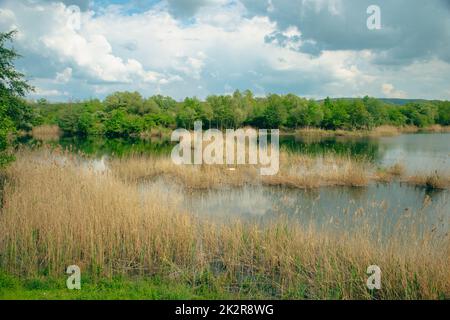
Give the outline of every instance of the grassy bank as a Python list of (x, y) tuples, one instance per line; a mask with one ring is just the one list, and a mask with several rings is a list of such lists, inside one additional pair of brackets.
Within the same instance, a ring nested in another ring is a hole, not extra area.
[(398, 126), (384, 125), (382, 126), (376, 127), (370, 130), (328, 130), (317, 128), (307, 128), (296, 130), (295, 133), (300, 136), (325, 137), (337, 136), (346, 137), (378, 137), (393, 136), (406, 133), (417, 133), (421, 132), (426, 133), (446, 133), (450, 132), (450, 126), (433, 125), (426, 127), (419, 127), (410, 125), (406, 126)]
[[(450, 254), (450, 243), (448, 235), (438, 235), (432, 230), (423, 234), (414, 229), (408, 230), (401, 229), (391, 238), (381, 241), (379, 235), (381, 226), (361, 224), (359, 232), (328, 232), (281, 217), (269, 224), (263, 225), (233, 221), (223, 224), (198, 218), (173, 206), (171, 201), (165, 201), (178, 195), (161, 196), (157, 191), (144, 197), (134, 179), (123, 179), (127, 168), (120, 174), (113, 167), (112, 172), (100, 174), (81, 166), (74, 155), (23, 152), (7, 172), (8, 179), (5, 187), (4, 204), (0, 217), (0, 267), (4, 274), (29, 281), (42, 278), (62, 279), (66, 266), (76, 264), (92, 282), (92, 292), (96, 292), (97, 283), (120, 278), (133, 288), (133, 280), (167, 283), (168, 290), (162, 289), (161, 297), (166, 297), (177, 288), (188, 295), (210, 298), (220, 297), (326, 299), (372, 299), (375, 295), (365, 285), (367, 277), (366, 270), (369, 265), (378, 264), (383, 271), (382, 290), (376, 292), (376, 299), (438, 299), (450, 296), (450, 271), (448, 267)], [(24, 281), (15, 289), (2, 289), (4, 297), (33, 297)], [(58, 289), (49, 286), (49, 296), (58, 295)], [(124, 289), (131, 298), (140, 298), (132, 293), (134, 289)], [(89, 285), (86, 293), (80, 292), (80, 298), (89, 296)], [(122, 291), (111, 289), (112, 297)], [(204, 296), (197, 292), (198, 288), (202, 288)], [(180, 287), (171, 287), (176, 282)]]
[[(333, 130), (328, 130), (317, 128), (287, 129), (280, 130), (280, 135), (296, 135), (308, 137), (330, 137), (334, 136), (341, 137), (376, 137), (393, 136), (405, 133), (416, 133), (420, 132), (433, 133), (446, 133), (450, 132), (450, 126), (433, 125), (428, 127), (421, 128), (416, 126), (400, 126), (382, 125), (369, 130), (345, 130), (341, 129)], [(33, 128), (31, 134), (34, 138), (45, 141), (52, 140), (56, 140), (62, 135), (62, 130), (56, 125), (41, 125)], [(138, 136), (142, 139), (160, 138), (169, 140), (171, 136), (172, 131), (170, 128), (157, 127), (141, 132)]]
[(232, 294), (224, 291), (203, 286), (194, 286), (177, 281), (169, 280), (162, 280), (155, 277), (118, 277), (97, 279), (93, 279), (88, 276), (82, 276), (81, 281), (81, 290), (68, 290), (66, 284), (67, 277), (52, 277), (46, 276), (26, 277), (26, 278), (4, 273), (0, 273), (0, 300), (98, 300), (134, 299), (143, 300), (166, 300), (225, 299), (245, 299), (249, 297), (238, 293)]

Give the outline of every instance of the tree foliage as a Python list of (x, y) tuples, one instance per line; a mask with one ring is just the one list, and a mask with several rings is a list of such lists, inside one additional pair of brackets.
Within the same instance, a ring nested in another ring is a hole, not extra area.
[(13, 158), (9, 151), (11, 138), (13, 134), (17, 129), (24, 130), (29, 130), (33, 124), (32, 121), (34, 117), (32, 108), (21, 98), (29, 91), (33, 88), (24, 80), (24, 75), (15, 69), (14, 61), (21, 56), (12, 48), (8, 47), (8, 43), (12, 42), (15, 31), (5, 33), (0, 33), (0, 166), (3, 166)]
[(86, 135), (103, 134), (110, 136), (121, 136), (134, 135), (159, 127), (173, 128), (178, 127), (192, 129), (195, 121), (202, 120), (204, 128), (236, 128), (248, 125), (258, 128), (271, 128), (294, 129), (305, 127), (314, 127), (328, 129), (364, 130), (383, 125), (405, 126), (412, 125), (423, 127), (435, 124), (450, 125), (450, 103), (446, 101), (424, 101), (412, 102), (402, 106), (390, 104), (378, 99), (367, 97), (360, 99), (333, 99), (327, 98), (323, 101), (309, 100), (292, 94), (284, 95), (271, 94), (265, 97), (255, 97), (249, 90), (242, 92), (236, 91), (231, 95), (210, 95), (203, 101), (194, 97), (178, 102), (171, 98), (160, 95), (144, 98), (138, 92), (117, 92), (110, 95), (102, 102), (95, 100), (73, 103), (52, 104), (41, 101), (35, 103), (35, 109), (39, 110), (39, 120), (50, 123), (58, 123), (63, 130), (70, 134)]

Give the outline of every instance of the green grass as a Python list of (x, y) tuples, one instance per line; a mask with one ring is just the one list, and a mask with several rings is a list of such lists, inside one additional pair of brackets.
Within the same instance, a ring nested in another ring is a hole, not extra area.
[(189, 285), (176, 282), (161, 281), (155, 278), (138, 278), (134, 279), (124, 278), (102, 279), (98, 280), (86, 279), (82, 278), (81, 286), (81, 290), (69, 290), (66, 286), (66, 278), (62, 277), (58, 279), (42, 276), (24, 279), (4, 273), (0, 272), (0, 300), (185, 300), (206, 299), (210, 300), (217, 299), (236, 299), (240, 297), (202, 286), (193, 287)]

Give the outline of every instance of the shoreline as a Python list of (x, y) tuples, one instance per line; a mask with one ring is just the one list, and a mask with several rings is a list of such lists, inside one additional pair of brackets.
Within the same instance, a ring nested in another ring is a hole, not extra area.
[[(352, 137), (356, 138), (375, 137), (385, 137), (394, 136), (402, 134), (425, 133), (450, 133), (450, 126), (431, 125), (431, 126), (422, 128), (414, 126), (399, 127), (393, 126), (382, 126), (376, 127), (370, 130), (343, 130), (345, 129), (329, 130), (315, 127), (295, 129), (279, 129), (280, 136), (295, 136), (316, 137)], [(56, 140), (62, 137), (83, 137), (85, 136), (65, 134), (57, 125), (42, 125), (33, 128), (30, 132), (21, 132), (20, 136), (29, 136), (39, 140), (46, 141)], [(141, 133), (137, 135), (132, 135), (118, 136), (117, 138), (138, 138), (144, 140), (148, 140), (156, 138), (163, 140), (170, 140), (171, 132), (172, 129), (165, 127), (155, 128), (150, 131)], [(110, 137), (100, 134), (86, 136), (86, 138), (93, 137), (115, 138), (117, 137)], [(239, 129), (251, 128), (257, 130), (256, 128), (248, 127), (243, 127)]]
[[(280, 217), (266, 225), (234, 220), (227, 224), (197, 217), (176, 207), (176, 193), (166, 198), (158, 192), (151, 192), (143, 199), (138, 184), (122, 179), (117, 174), (102, 174), (89, 170), (80, 172), (75, 157), (44, 162), (31, 155), (21, 154), (7, 170), (9, 178), (5, 186), (5, 203), (0, 216), (0, 253), (4, 259), (0, 260), (0, 268), (6, 276), (23, 277), (28, 284), (18, 284), (16, 297), (42, 297), (42, 287), (49, 296), (66, 297), (63, 285), (42, 284), (42, 279), (61, 279), (68, 265), (78, 265), (82, 271), (82, 276), (94, 279), (108, 288), (108, 281), (119, 276), (127, 280), (138, 279), (138, 283), (145, 279), (180, 284), (180, 290), (193, 289), (185, 294), (189, 298), (203, 292), (205, 298), (222, 298), (227, 297), (251, 299), (265, 298), (282, 299), (373, 299), (372, 293), (365, 285), (367, 267), (375, 263), (383, 270), (383, 290), (376, 293), (378, 299), (443, 299), (450, 294), (450, 272), (447, 267), (450, 239), (427, 229), (422, 233), (420, 219), (414, 219), (408, 227), (380, 242), (379, 237), (383, 223), (369, 224), (360, 210), (351, 215), (358, 224), (358, 230), (337, 233)], [(2, 290), (14, 296), (14, 285), (3, 289), (0, 280), (0, 296)], [(117, 283), (126, 297), (128, 285)], [(115, 163), (122, 166), (124, 176), (129, 169), (125, 164)], [(145, 290), (159, 290), (151, 286), (142, 285)], [(88, 290), (85, 298), (93, 297)], [(390, 213), (380, 211), (381, 216)]]

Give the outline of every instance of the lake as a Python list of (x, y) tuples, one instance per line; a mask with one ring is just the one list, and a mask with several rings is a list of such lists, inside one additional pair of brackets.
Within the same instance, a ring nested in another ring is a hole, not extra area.
[[(450, 133), (416, 133), (387, 137), (305, 137), (290, 135), (280, 136), (280, 147), (297, 153), (314, 154), (334, 153), (342, 155), (349, 155), (353, 157), (362, 157), (384, 167), (401, 163), (410, 174), (419, 173), (431, 173), (436, 171), (440, 173), (450, 174)], [(73, 149), (98, 158), (104, 155), (115, 156), (126, 156), (130, 154), (150, 154), (169, 155), (175, 143), (168, 140), (156, 138), (149, 140), (136, 139), (92, 137), (88, 138), (72, 137), (63, 137), (56, 141), (51, 142), (51, 144)], [(22, 138), (21, 142), (32, 145), (39, 142), (31, 138)]]
[[(160, 179), (142, 184), (142, 192), (161, 192), (167, 196), (167, 201), (177, 201), (178, 206), (198, 216), (218, 220), (227, 220), (231, 217), (247, 220), (268, 220), (282, 216), (296, 219), (319, 228), (348, 229), (368, 224), (381, 225), (380, 235), (388, 235), (397, 232), (399, 227), (404, 228), (414, 225), (419, 225), (422, 231), (433, 228), (446, 232), (450, 218), (449, 202), (450, 194), (448, 190), (431, 190), (399, 182), (385, 183), (372, 183), (367, 187), (354, 188), (350, 187), (330, 187), (313, 190), (304, 190), (262, 186), (247, 186), (238, 189), (228, 188), (217, 190), (187, 192), (167, 179)], [(310, 154), (318, 154), (333, 153), (365, 158), (378, 165), (384, 167), (401, 163), (409, 174), (438, 172), (440, 174), (450, 174), (450, 134), (418, 133), (388, 137), (370, 138), (325, 137), (317, 138), (293, 136), (280, 136), (281, 147), (294, 152)], [(51, 144), (71, 148), (97, 158), (103, 155), (116, 156), (126, 156), (132, 154), (170, 154), (174, 144), (167, 140), (113, 139), (93, 138), (85, 139), (70, 137), (64, 137)], [(23, 142), (30, 144), (39, 144), (32, 139)]]

